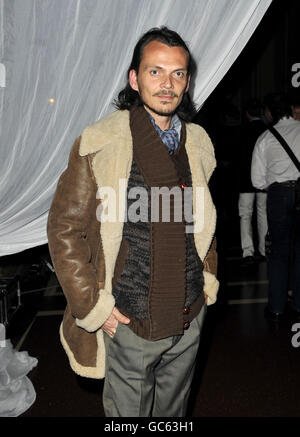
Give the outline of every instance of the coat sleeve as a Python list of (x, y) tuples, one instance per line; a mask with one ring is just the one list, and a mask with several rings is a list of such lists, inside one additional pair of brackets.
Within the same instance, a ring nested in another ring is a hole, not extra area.
[(265, 140), (265, 135), (262, 139), (260, 136), (255, 145), (252, 157), (251, 168), (251, 178), (253, 186), (261, 190), (266, 189), (268, 184), (266, 179), (267, 167), (264, 150)]
[[(204, 277), (204, 292), (207, 297), (207, 306), (215, 303), (217, 298), (217, 294), (219, 289), (219, 282), (217, 278), (217, 263), (218, 259), (217, 254), (217, 246), (216, 237), (214, 237), (211, 244), (209, 249), (204, 259), (204, 269), (203, 273)], [(216, 164), (213, 145), (209, 137), (205, 131), (203, 136), (204, 140), (202, 144), (204, 148), (207, 153), (208, 163), (209, 163), (206, 176), (208, 182), (215, 168)]]
[(104, 289), (99, 292), (95, 267), (91, 262), (91, 252), (87, 237), (89, 229), (89, 225), (95, 214), (96, 196), (97, 189), (91, 171), (88, 156), (79, 156), (80, 137), (75, 142), (70, 154), (68, 167), (60, 177), (49, 213), (47, 228), (49, 249), (54, 268), (72, 313), (76, 319), (76, 323), (88, 331), (93, 331), (99, 328), (109, 316), (114, 306), (114, 300), (111, 294), (106, 296)]
[(217, 260), (218, 262), (217, 253), (217, 248), (216, 237), (214, 237), (210, 248), (204, 260), (204, 271), (210, 272), (212, 274), (216, 276), (217, 272)]

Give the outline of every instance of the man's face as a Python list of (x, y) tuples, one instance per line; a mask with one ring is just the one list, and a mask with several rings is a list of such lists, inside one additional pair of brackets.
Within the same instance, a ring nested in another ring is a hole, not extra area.
[(140, 65), (138, 75), (135, 70), (131, 70), (129, 76), (129, 82), (131, 87), (140, 94), (141, 99), (144, 105), (155, 119), (157, 115), (162, 116), (170, 116), (176, 109), (181, 102), (185, 92), (188, 92), (190, 78), (187, 73), (188, 56), (185, 50), (181, 47), (170, 47), (158, 41), (151, 41), (144, 49)]

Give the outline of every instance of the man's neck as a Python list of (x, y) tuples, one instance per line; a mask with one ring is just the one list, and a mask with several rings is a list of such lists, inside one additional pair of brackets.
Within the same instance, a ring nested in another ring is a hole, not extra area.
[(172, 116), (170, 115), (165, 116), (159, 115), (149, 109), (150, 108), (145, 107), (146, 111), (150, 113), (150, 114), (154, 119), (155, 123), (161, 130), (165, 130), (169, 129), (171, 124)]

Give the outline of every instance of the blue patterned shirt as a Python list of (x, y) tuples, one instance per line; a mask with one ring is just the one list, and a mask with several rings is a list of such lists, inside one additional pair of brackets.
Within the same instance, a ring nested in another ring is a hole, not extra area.
[(162, 140), (166, 146), (169, 152), (169, 154), (173, 154), (179, 145), (181, 129), (181, 122), (177, 114), (174, 114), (171, 120), (170, 128), (166, 130), (162, 130), (155, 122), (155, 121), (151, 114), (147, 112), (147, 113), (154, 127)]

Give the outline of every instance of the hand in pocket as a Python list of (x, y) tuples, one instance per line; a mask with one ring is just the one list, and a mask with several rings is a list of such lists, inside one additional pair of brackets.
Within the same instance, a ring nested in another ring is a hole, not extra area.
[(130, 323), (130, 319), (125, 316), (124, 316), (115, 306), (110, 315), (101, 328), (109, 337), (113, 338), (115, 334), (117, 329), (118, 323), (128, 324)]

